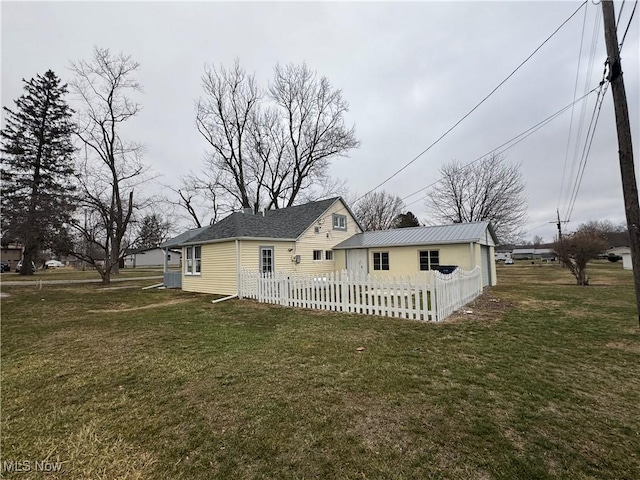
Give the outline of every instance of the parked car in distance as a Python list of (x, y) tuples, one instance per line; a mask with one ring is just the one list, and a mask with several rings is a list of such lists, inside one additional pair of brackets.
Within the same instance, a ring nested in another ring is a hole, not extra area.
[[(22, 267), (22, 261), (19, 261), (17, 265), (16, 266), (15, 272), (18, 273), (19, 273)], [(31, 269), (33, 273), (36, 270), (34, 262), (31, 262)]]
[(507, 258), (506, 260), (505, 258), (504, 264), (507, 265), (513, 265), (514, 263), (513, 259), (511, 258)]
[(10, 270), (10, 266), (9, 262), (5, 261), (1, 261), (3, 262), (0, 262), (0, 272), (9, 272)]
[(45, 269), (60, 268), (64, 267), (65, 266), (64, 263), (61, 262), (57, 260), (49, 260), (45, 262)]

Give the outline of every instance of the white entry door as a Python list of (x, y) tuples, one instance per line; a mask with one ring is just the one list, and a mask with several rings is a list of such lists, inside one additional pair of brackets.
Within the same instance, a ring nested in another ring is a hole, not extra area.
[(347, 251), (347, 270), (356, 272), (361, 273), (368, 273), (368, 249), (352, 249)]

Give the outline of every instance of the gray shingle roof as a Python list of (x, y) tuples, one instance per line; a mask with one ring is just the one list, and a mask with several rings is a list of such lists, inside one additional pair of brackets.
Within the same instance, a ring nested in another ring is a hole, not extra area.
[(180, 242), (184, 244), (204, 243), (219, 240), (239, 238), (262, 238), (294, 240), (299, 236), (341, 197), (332, 198), (286, 208), (266, 211), (264, 217), (262, 213), (254, 214), (249, 214), (238, 212), (232, 213), (216, 224), (203, 228), (200, 233)]
[(333, 247), (333, 249), (384, 247), (414, 245), (445, 244), (454, 243), (485, 242), (488, 228), (489, 234), (495, 244), (497, 241), (493, 229), (488, 222), (475, 222), (436, 226), (431, 226), (404, 228), (366, 232), (355, 235)]
[(191, 229), (175, 237), (174, 237), (159, 245), (160, 248), (173, 248), (187, 242), (192, 238), (210, 227), (208, 226), (204, 227)]

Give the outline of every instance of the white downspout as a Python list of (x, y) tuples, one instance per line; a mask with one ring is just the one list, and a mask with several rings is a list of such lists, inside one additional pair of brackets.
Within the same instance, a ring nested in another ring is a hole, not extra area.
[(238, 298), (242, 299), (240, 288), (240, 279), (241, 281), (240, 272), (240, 263), (239, 240), (235, 238), (235, 245), (236, 267), (236, 294)]
[(474, 244), (472, 241), (470, 244), (470, 255), (471, 261), (470, 270), (472, 270), (477, 264), (476, 265), (475, 251)]

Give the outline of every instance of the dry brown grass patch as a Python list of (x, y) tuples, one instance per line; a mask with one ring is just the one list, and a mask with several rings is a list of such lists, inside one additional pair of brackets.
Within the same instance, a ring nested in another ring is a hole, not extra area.
[[(473, 321), (493, 322), (498, 321), (508, 311), (515, 307), (512, 303), (502, 298), (495, 297), (489, 292), (485, 292), (473, 301), (452, 314), (446, 320), (447, 323), (455, 323)], [(470, 310), (473, 313), (463, 313)]]
[(610, 342), (605, 345), (610, 348), (614, 348), (632, 353), (640, 353), (640, 344), (636, 343), (626, 342)]
[(112, 309), (88, 310), (87, 313), (116, 313), (138, 311), (164, 307), (172, 305), (184, 303), (193, 299), (191, 298), (177, 298), (158, 303), (136, 307), (128, 307), (127, 304), (120, 304), (118, 308)]

